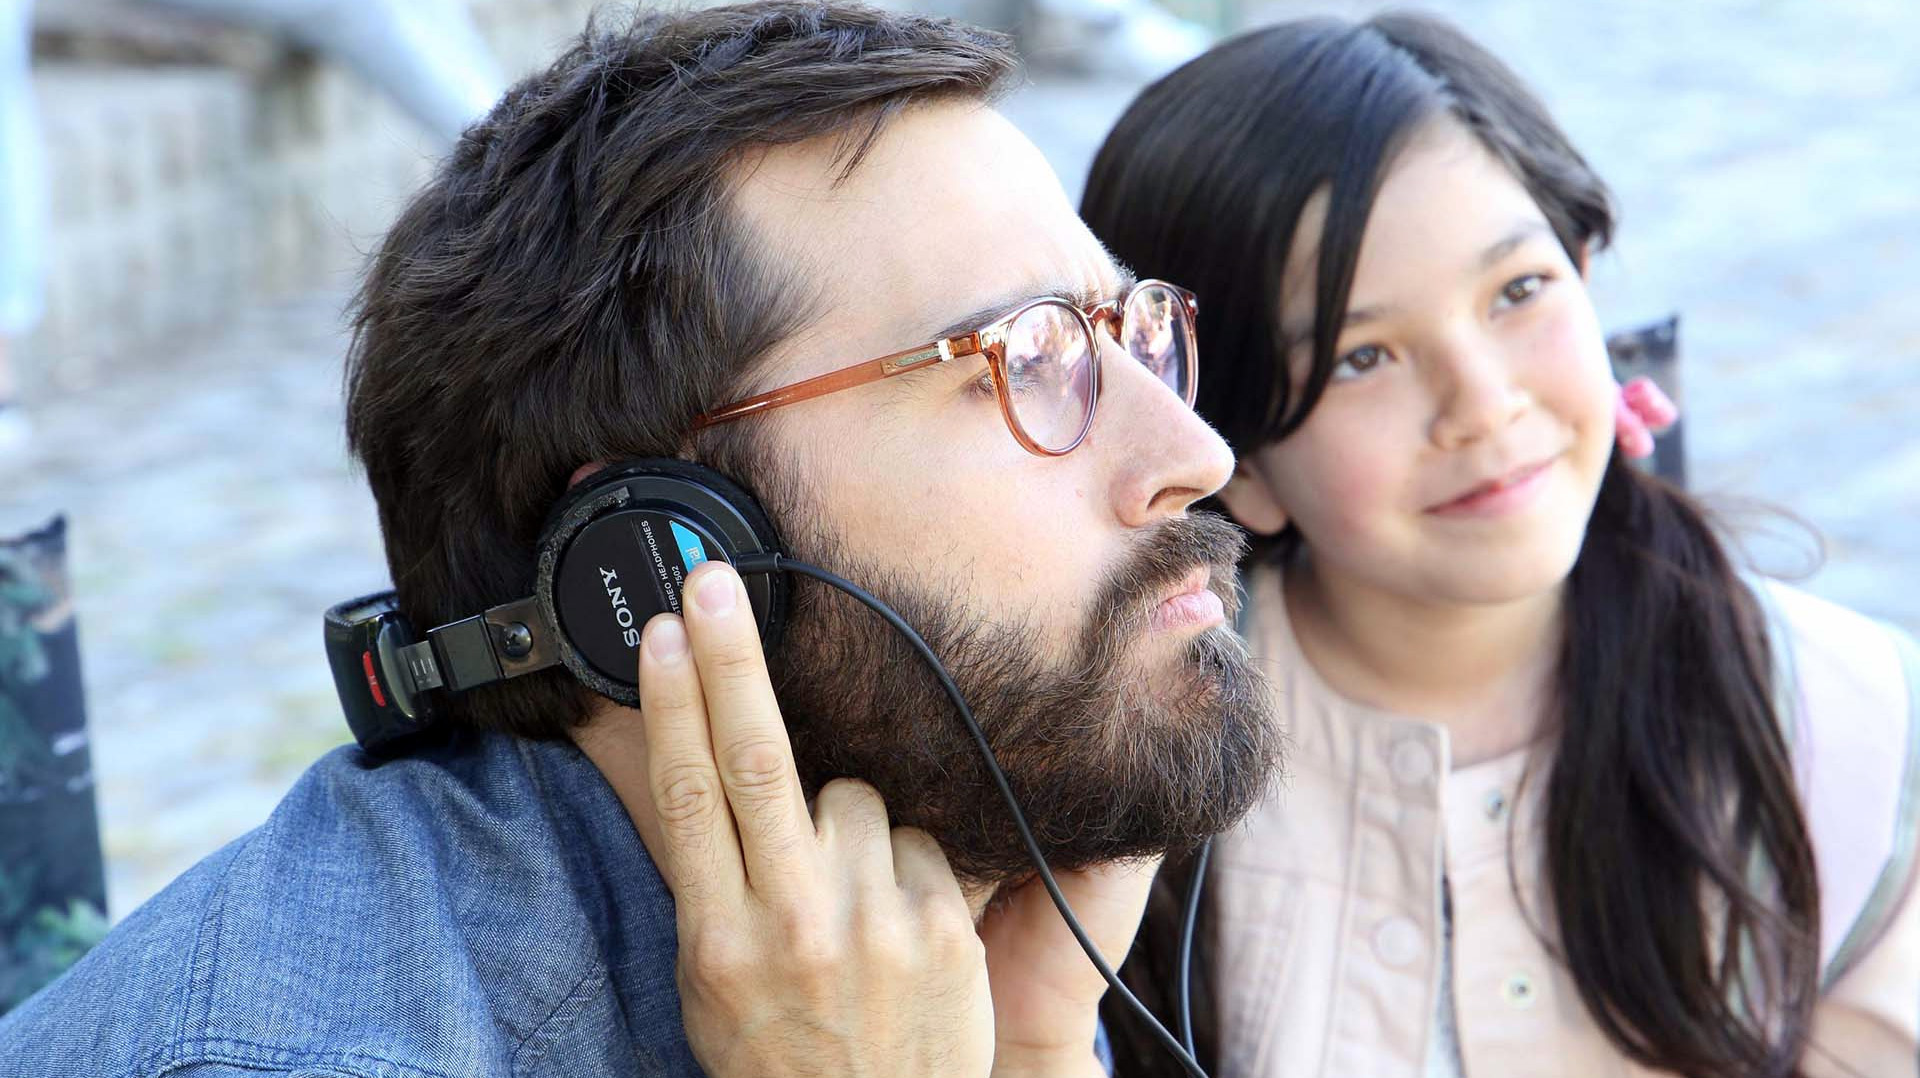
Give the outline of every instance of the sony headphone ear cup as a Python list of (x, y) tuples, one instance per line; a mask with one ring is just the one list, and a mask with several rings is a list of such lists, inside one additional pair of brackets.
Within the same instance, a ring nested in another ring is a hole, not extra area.
[(606, 488), (620, 485), (629, 479), (642, 476), (664, 476), (681, 478), (712, 491), (736, 509), (752, 531), (762, 552), (781, 551), (777, 532), (756, 498), (744, 488), (712, 468), (692, 462), (668, 458), (644, 458), (617, 462), (591, 474), (571, 487), (549, 513), (542, 526), (540, 546), (544, 547), (556, 524), (577, 505), (596, 496)]
[[(620, 461), (580, 480), (558, 503), (542, 528), (536, 572), (536, 599), (556, 634), (561, 661), (584, 685), (621, 703), (637, 704), (637, 660), (623, 653), (637, 643), (638, 633), (627, 634), (658, 610), (678, 609), (678, 581), (701, 561), (717, 557), (735, 563), (743, 556), (781, 553), (777, 532), (756, 499), (740, 485), (708, 467), (688, 461), (658, 458)], [(746, 582), (766, 648), (774, 648), (784, 627), (788, 585), (783, 572), (748, 574)], [(622, 550), (637, 554), (642, 544), (655, 548), (619, 569)], [(629, 603), (639, 622), (628, 626), (623, 607)], [(618, 623), (608, 622), (608, 610), (623, 617)], [(605, 590), (592, 584), (605, 576)]]
[[(755, 553), (782, 551), (777, 532), (756, 497), (744, 488), (716, 470), (694, 462), (672, 459), (648, 459), (624, 462), (615, 465), (610, 481), (638, 476), (664, 476), (684, 479), (715, 494), (737, 512), (750, 529), (758, 547)], [(596, 475), (586, 481), (591, 482), (600, 477)]]
[(667, 477), (683, 479), (718, 496), (737, 512), (750, 531), (757, 546), (756, 550), (737, 550), (733, 553), (785, 552), (776, 530), (755, 496), (720, 472), (699, 463), (669, 458), (639, 458), (617, 462), (589, 475), (571, 488), (549, 513), (542, 527), (538, 549), (545, 549), (557, 526), (577, 505), (603, 495), (607, 489), (616, 488), (637, 477)]

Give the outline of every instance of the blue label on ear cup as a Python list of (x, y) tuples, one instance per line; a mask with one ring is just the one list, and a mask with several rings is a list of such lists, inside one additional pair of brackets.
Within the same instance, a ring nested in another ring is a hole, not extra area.
[(685, 569), (689, 572), (708, 560), (704, 545), (699, 537), (676, 522), (670, 522), (671, 530), (676, 542)]

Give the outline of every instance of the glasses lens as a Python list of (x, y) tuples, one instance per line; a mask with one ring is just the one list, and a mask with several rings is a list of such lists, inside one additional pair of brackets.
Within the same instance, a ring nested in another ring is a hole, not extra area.
[(1123, 314), (1122, 345), (1141, 363), (1191, 405), (1194, 398), (1193, 367), (1194, 334), (1187, 308), (1181, 297), (1167, 287), (1157, 284), (1148, 284), (1139, 288), (1128, 298)]
[(1085, 430), (1093, 404), (1092, 343), (1077, 311), (1063, 303), (1050, 301), (1034, 305), (1016, 317), (1008, 329), (1005, 347), (1006, 395), (1017, 423), (1028, 438), (1045, 449), (1059, 451), (1075, 444)]

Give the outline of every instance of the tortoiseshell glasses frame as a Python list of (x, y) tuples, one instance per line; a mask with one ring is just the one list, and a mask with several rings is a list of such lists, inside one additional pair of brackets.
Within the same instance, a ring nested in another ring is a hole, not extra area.
[[(1099, 394), (1099, 329), (1146, 366), (1192, 407), (1197, 385), (1197, 350), (1194, 335), (1198, 301), (1192, 292), (1164, 281), (1147, 279), (1135, 283), (1123, 297), (1083, 307), (1055, 295), (1030, 300), (979, 328), (793, 383), (704, 413), (694, 420), (698, 430), (973, 355), (985, 356), (1003, 418), (1017, 442), (1031, 454), (1062, 457), (1078, 446), (1090, 431)], [(1073, 342), (1054, 339), (1035, 347), (1068, 351), (1072, 363), (1085, 362), (1085, 372), (1070, 375), (1085, 411), (1068, 441), (1051, 446), (1024, 428), (1010, 387), (1008, 347), (1016, 326), (1031, 326), (1049, 319), (1069, 318), (1084, 335), (1085, 351), (1073, 352)], [(1157, 304), (1166, 312), (1162, 346), (1154, 355), (1142, 355), (1131, 346), (1128, 318), (1137, 305)]]

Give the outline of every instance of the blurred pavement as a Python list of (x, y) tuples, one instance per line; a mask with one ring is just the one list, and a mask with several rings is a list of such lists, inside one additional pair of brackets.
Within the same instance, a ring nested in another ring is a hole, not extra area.
[[(1522, 0), (1463, 0), (1443, 7), (1534, 81), (1621, 197), (1624, 224), (1617, 252), (1596, 267), (1596, 293), (1605, 321), (1614, 328), (1680, 310), (1694, 485), (1707, 494), (1786, 506), (1819, 527), (1831, 550), (1811, 589), (1920, 632), (1920, 441), (1908, 428), (1920, 414), (1920, 151), (1920, 70), (1897, 53), (1920, 36), (1920, 6), (1904, 2), (1543, 5)], [(114, 917), (120, 917), (194, 861), (259, 822), (312, 758), (345, 738), (320, 645), (320, 611), (331, 602), (383, 586), (385, 573), (370, 499), (344, 457), (340, 412), (341, 283), (288, 299), (248, 304), (231, 327), (181, 346), (112, 355), (51, 389), (37, 413), (41, 434), (27, 462), (0, 463), (0, 531), (62, 508), (69, 516)], [(1138, 85), (1040, 76), (1006, 108), (1050, 155), (1074, 194), (1096, 145)], [(1246, 10), (1250, 23), (1310, 10), (1362, 10), (1367, 4), (1275, 4)], [(1767, 565), (1788, 569), (1797, 558), (1779, 543), (1757, 543)]]

